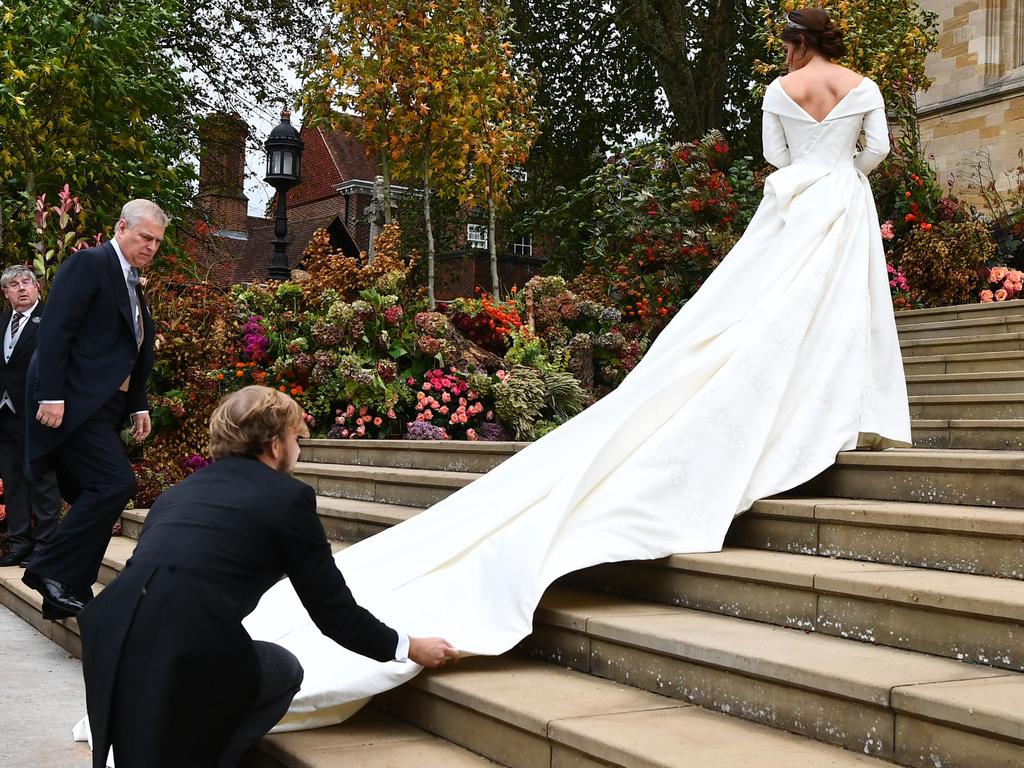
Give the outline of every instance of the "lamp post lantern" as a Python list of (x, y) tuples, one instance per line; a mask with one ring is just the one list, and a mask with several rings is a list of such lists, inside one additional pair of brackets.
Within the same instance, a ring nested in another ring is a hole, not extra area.
[(304, 143), (290, 121), (290, 112), (286, 109), (281, 112), (281, 121), (270, 133), (265, 143), (267, 158), (267, 167), (265, 181), (274, 187), (277, 193), (277, 203), (274, 232), (274, 250), (268, 273), (271, 280), (287, 280), (290, 276), (287, 255), (287, 223), (286, 200), (287, 191), (300, 182), (300, 162)]

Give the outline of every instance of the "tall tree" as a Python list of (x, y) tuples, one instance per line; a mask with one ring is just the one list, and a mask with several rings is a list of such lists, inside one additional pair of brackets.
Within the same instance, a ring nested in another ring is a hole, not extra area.
[(0, 13), (0, 207), (3, 228), (0, 246), (5, 261), (26, 257), (22, 247), (32, 236), (31, 227), (37, 194), (49, 191), (51, 201), (66, 182), (93, 216), (92, 226), (103, 229), (116, 215), (121, 204), (130, 196), (152, 197), (171, 212), (182, 211), (191, 194), (192, 168), (182, 161), (194, 149), (189, 141), (191, 92), (173, 58), (159, 43), (180, 21), (172, 2), (141, 3), (116, 0), (79, 4), (61, 0), (11, 0)]
[(534, 105), (536, 86), (534, 79), (515, 65), (510, 33), (508, 8), (503, 1), (485, 2), (466, 0), (466, 6), (473, 9), (477, 18), (469, 25), (467, 43), (470, 53), (464, 85), (467, 116), (464, 126), (464, 142), (469, 145), (475, 173), (467, 174), (460, 201), (470, 205), (480, 196), (488, 217), (488, 245), (492, 295), (499, 300), (500, 289), (497, 258), (497, 213), (507, 207), (508, 194), (519, 170), (523, 169), (537, 132), (538, 114)]

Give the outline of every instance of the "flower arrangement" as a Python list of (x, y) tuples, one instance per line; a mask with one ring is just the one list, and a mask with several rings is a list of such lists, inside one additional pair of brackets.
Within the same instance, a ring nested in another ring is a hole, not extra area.
[(979, 298), (982, 303), (1000, 302), (1014, 299), (1018, 297), (1024, 287), (1024, 272), (1010, 269), (1004, 266), (998, 266), (987, 269), (985, 278), (986, 286), (979, 293)]
[(429, 423), (444, 430), (449, 437), (457, 436), (475, 440), (480, 426), (494, 419), (494, 412), (485, 405), (479, 393), (471, 388), (468, 378), (458, 372), (453, 366), (446, 369), (436, 368), (423, 373), (422, 382), (411, 376), (406, 383), (411, 387), (418, 387), (415, 396), (415, 421)]

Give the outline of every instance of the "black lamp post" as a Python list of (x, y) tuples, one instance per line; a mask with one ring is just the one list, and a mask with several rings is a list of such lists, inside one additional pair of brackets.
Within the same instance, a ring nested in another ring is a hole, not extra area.
[(269, 269), (269, 278), (275, 280), (289, 280), (290, 274), (287, 257), (287, 227), (286, 196), (288, 190), (300, 182), (300, 163), (303, 144), (298, 131), (290, 124), (290, 111), (286, 109), (281, 112), (281, 121), (270, 133), (265, 143), (267, 158), (267, 169), (265, 181), (274, 187), (277, 193), (277, 205), (274, 232), (274, 250)]

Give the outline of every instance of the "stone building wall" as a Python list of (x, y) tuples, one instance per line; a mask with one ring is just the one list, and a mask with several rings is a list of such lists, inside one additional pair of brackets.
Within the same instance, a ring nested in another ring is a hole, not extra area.
[(931, 155), (941, 181), (958, 172), (980, 150), (989, 153), (997, 180), (1004, 180), (1002, 173), (1019, 165), (1018, 152), (1024, 145), (1024, 0), (922, 0), (922, 6), (939, 14), (940, 33), (937, 50), (928, 56), (927, 69), (934, 82), (932, 88), (918, 96), (920, 124), (926, 152)]

